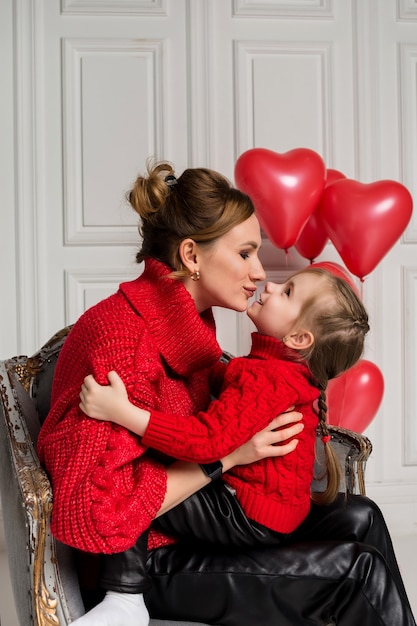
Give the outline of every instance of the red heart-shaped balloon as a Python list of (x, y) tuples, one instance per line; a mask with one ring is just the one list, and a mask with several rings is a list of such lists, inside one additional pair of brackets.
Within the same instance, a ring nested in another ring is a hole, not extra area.
[(296, 242), (303, 228), (319, 203), (325, 184), (326, 169), (322, 157), (312, 150), (304, 148), (295, 149), (283, 154), (262, 148), (254, 148), (243, 153), (236, 162), (234, 175), (237, 187), (251, 197), (261, 226), (273, 244), (279, 248), (286, 250)]
[[(322, 252), (328, 239), (328, 235), (320, 214), (320, 202), (317, 208), (308, 220), (295, 244), (295, 247), (301, 256), (313, 262), (316, 257)], [(341, 178), (347, 178), (340, 171), (332, 169), (328, 169), (326, 178), (325, 187), (337, 180)]]
[(320, 215), (330, 238), (348, 269), (361, 280), (372, 271), (403, 233), (411, 217), (413, 204), (411, 194), (403, 185), (395, 181), (385, 180), (365, 184), (349, 179), (340, 179), (325, 188), (320, 205)]
[(376, 415), (382, 401), (384, 390), (384, 381), (382, 373), (375, 364), (362, 358), (351, 368), (335, 379), (330, 380), (327, 390), (328, 420), (329, 424), (346, 428), (353, 431), (361, 433), (366, 429)]
[(328, 235), (319, 213), (316, 209), (308, 220), (295, 244), (295, 247), (299, 254), (312, 262), (323, 250), (328, 239)]

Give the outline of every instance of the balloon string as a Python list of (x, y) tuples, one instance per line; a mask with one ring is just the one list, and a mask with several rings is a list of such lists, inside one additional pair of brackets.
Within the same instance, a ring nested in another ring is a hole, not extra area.
[(289, 264), (295, 259), (294, 254), (295, 253), (291, 252), (291, 249), (286, 248), (285, 251), (285, 257), (286, 269), (290, 268), (289, 267)]

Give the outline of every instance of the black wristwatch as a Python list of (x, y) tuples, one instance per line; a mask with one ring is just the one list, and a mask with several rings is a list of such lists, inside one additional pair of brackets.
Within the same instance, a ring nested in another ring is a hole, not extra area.
[(220, 460), (212, 463), (204, 464), (200, 464), (200, 466), (203, 471), (212, 481), (218, 479), (222, 475), (223, 469), (223, 465)]

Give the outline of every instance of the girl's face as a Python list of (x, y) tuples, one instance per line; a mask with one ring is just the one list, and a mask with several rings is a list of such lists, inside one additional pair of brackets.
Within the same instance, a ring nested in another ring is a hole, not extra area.
[(194, 299), (199, 313), (210, 307), (217, 306), (241, 312), (247, 309), (249, 299), (256, 293), (256, 282), (265, 279), (265, 272), (257, 254), (261, 245), (261, 236), (259, 222), (254, 214), (249, 218), (236, 226), (216, 241), (212, 246), (206, 247), (196, 246), (195, 258), (197, 262), (196, 267), (200, 274), (200, 279), (196, 281), (188, 280), (186, 286)]
[(305, 302), (316, 294), (323, 282), (323, 278), (307, 271), (295, 275), (283, 284), (267, 282), (258, 300), (251, 305), (247, 312), (249, 317), (255, 325), (259, 333), (281, 340), (297, 329), (296, 323)]

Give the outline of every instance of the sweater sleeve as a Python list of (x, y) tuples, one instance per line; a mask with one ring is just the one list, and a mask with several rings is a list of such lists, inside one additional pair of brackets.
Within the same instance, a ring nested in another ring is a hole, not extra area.
[[(206, 412), (200, 412), (194, 416), (169, 415), (158, 411), (151, 411), (150, 421), (142, 440), (145, 444), (184, 461), (197, 462), (213, 462), (225, 456), (247, 441), (255, 434), (267, 426), (273, 418), (293, 405), (299, 404), (301, 400), (300, 395), (296, 390), (297, 385), (290, 385), (287, 380), (291, 373), (287, 368), (280, 368), (280, 362), (256, 361), (237, 357), (228, 367), (223, 390), (218, 399), (212, 402)], [(303, 389), (311, 389), (307, 382), (303, 377)]]
[(81, 383), (85, 375), (92, 372), (98, 381), (103, 384), (110, 369), (117, 369), (133, 399), (149, 405), (152, 392), (146, 369), (147, 360), (142, 368), (138, 367), (138, 344), (143, 351), (145, 339), (141, 340), (139, 318), (132, 316), (119, 333), (112, 332), (110, 315), (94, 316), (94, 309), (78, 322), (66, 340), (57, 365), (51, 410), (41, 430), (38, 442), (39, 455), (51, 478), (54, 492), (54, 506), (52, 520), (52, 531), (57, 538), (68, 544), (89, 552), (119, 552), (131, 547), (142, 532), (147, 529), (160, 507), (166, 491), (166, 470), (160, 463), (144, 455), (146, 449), (139, 437), (113, 424), (93, 420), (84, 415), (78, 406)]

